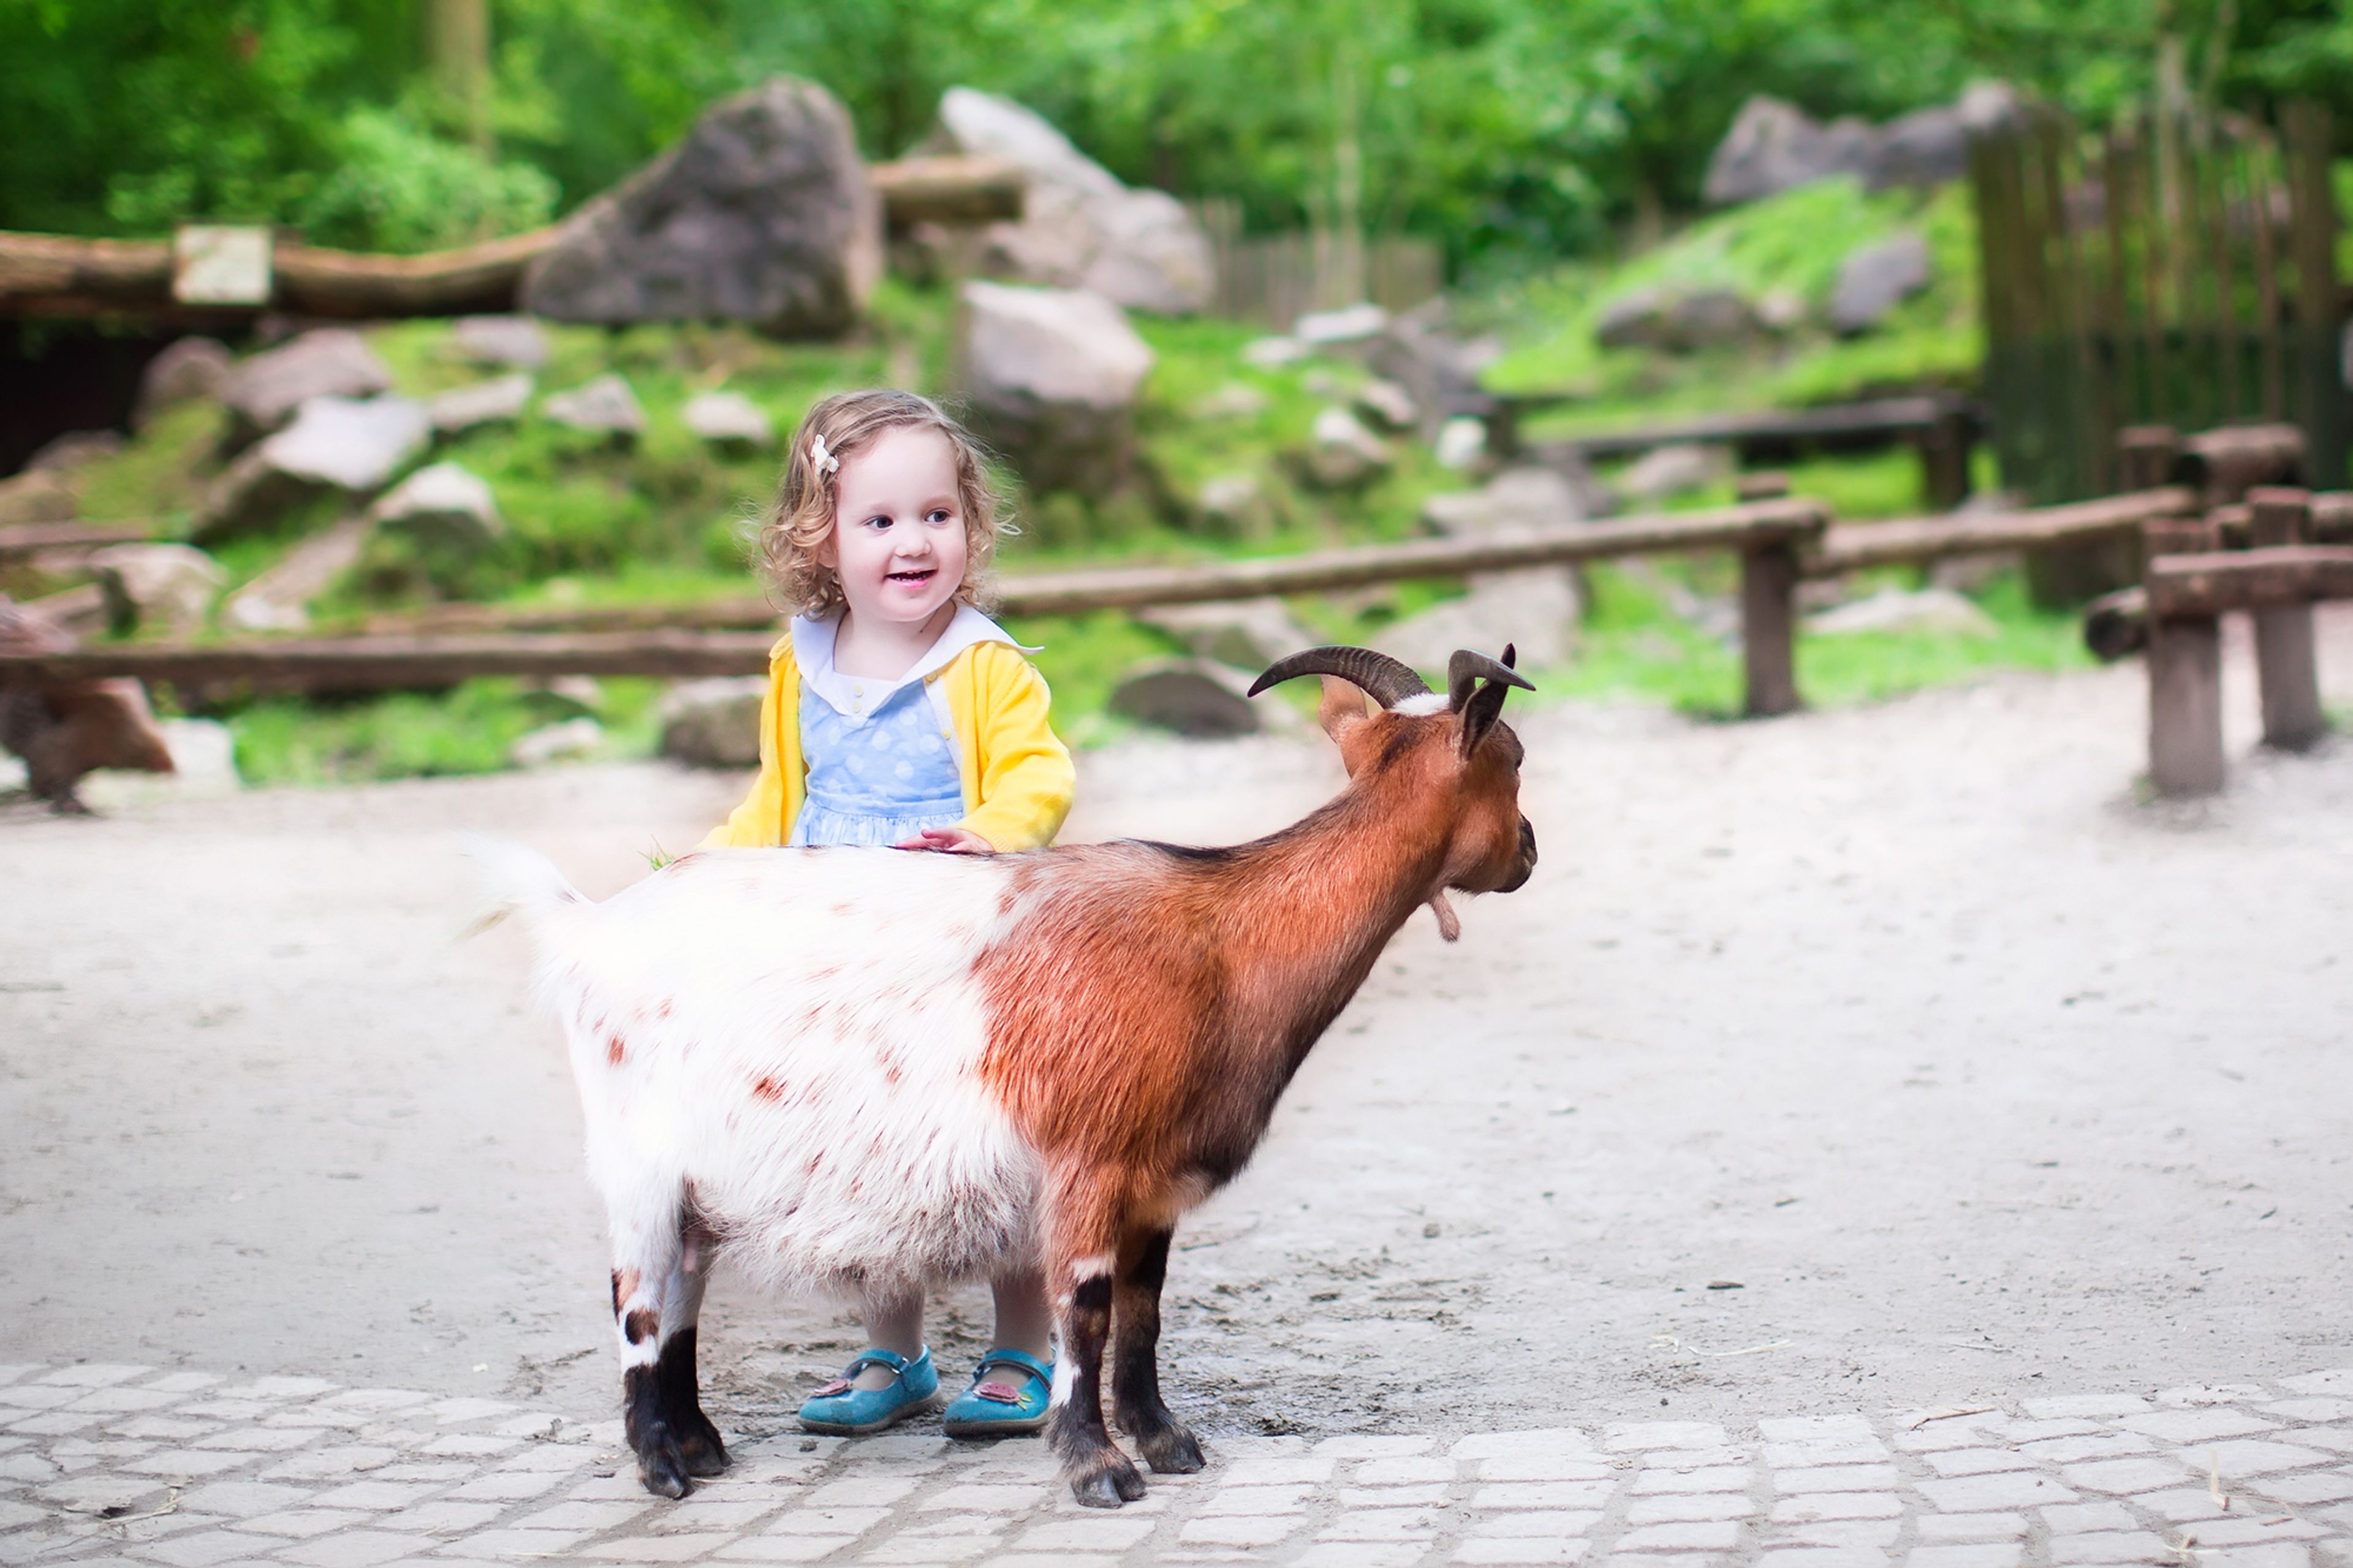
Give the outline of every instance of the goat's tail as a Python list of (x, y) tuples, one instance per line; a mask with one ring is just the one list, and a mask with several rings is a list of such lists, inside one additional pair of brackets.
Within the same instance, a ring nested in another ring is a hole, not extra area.
[(512, 916), (519, 916), (525, 929), (537, 938), (548, 916), (563, 907), (585, 905), (589, 901), (543, 854), (514, 841), (467, 834), (460, 838), (460, 849), (473, 864), (482, 896), (482, 907), (462, 934), (475, 936)]

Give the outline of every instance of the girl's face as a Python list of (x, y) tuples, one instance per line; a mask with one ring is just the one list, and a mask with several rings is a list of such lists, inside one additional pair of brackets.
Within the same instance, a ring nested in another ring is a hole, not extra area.
[(962, 584), (968, 554), (953, 447), (942, 433), (916, 426), (890, 428), (861, 450), (839, 459), (834, 527), (818, 558), (836, 573), (852, 617), (920, 626), (949, 602)]

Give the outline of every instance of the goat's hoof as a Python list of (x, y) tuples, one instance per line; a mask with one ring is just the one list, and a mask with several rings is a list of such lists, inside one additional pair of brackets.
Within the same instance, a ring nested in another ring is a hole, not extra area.
[(646, 1489), (656, 1495), (674, 1500), (685, 1498), (691, 1489), (687, 1463), (677, 1442), (666, 1435), (649, 1442), (638, 1453), (640, 1478)]
[(1117, 1508), (1145, 1496), (1146, 1484), (1132, 1464), (1114, 1450), (1101, 1459), (1071, 1476), (1071, 1484), (1074, 1499), (1083, 1506), (1098, 1508)]
[(1180, 1425), (1171, 1424), (1136, 1438), (1138, 1449), (1154, 1471), (1165, 1474), (1192, 1474), (1206, 1467), (1206, 1458), (1198, 1442), (1188, 1429)]
[(678, 1443), (686, 1472), (694, 1478), (707, 1478), (723, 1473), (731, 1462), (720, 1435), (712, 1424), (697, 1413)]

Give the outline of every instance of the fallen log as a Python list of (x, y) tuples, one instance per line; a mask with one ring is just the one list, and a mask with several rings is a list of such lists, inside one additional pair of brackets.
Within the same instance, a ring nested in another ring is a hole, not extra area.
[(2147, 591), (2137, 584), (2101, 595), (2086, 606), (2083, 626), (2084, 641), (2088, 650), (2103, 663), (2113, 663), (2147, 647), (2148, 636)]
[(1809, 575), (1824, 576), (1871, 566), (1925, 563), (1954, 555), (2037, 548), (2133, 532), (2151, 519), (2192, 510), (2198, 495), (2187, 487), (2168, 486), (2088, 501), (2006, 513), (1969, 514), (1831, 527), (1806, 563)]
[(776, 636), (771, 632), (640, 632), (618, 634), (427, 637), (366, 637), (180, 645), (122, 644), (79, 647), (63, 652), (0, 654), (0, 671), (58, 679), (128, 676), (183, 687), (239, 687), (255, 690), (431, 689), (481, 677), (549, 678), (572, 674), (692, 678), (764, 673)]
[[(272, 247), (270, 308), (314, 317), (357, 319), (442, 315), (512, 310), (528, 264), (557, 242), (561, 225), (471, 246), (406, 256), (344, 251), (280, 239)], [(0, 315), (188, 314), (173, 297), (174, 258), (171, 241), (100, 239), (0, 231)], [(924, 222), (970, 224), (1021, 216), (1026, 183), (1018, 166), (997, 159), (958, 155), (908, 159), (868, 170), (892, 226)]]

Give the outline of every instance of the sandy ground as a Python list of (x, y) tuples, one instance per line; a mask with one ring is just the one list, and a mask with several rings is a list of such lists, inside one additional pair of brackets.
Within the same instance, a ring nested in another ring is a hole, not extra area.
[[(1169, 1359), (1180, 1400), (1212, 1431), (1495, 1428), (1646, 1414), (1702, 1418), (2286, 1374), (2353, 1359), (2353, 1057), (2346, 1044), (2353, 897), (2353, 744), (2306, 758), (2251, 757), (2253, 695), (2242, 647), (2232, 663), (2232, 791), (2203, 807), (2138, 803), (2144, 701), (2137, 666), (2057, 679), (2013, 677), (1882, 706), (1750, 725), (1694, 725), (1637, 710), (1550, 707), (1521, 715), (1543, 865), (1522, 893), (1471, 903), (1456, 948), (1419, 915), (1296, 1082), (1256, 1163), (1179, 1234)], [(554, 1033), (521, 1009), (515, 939), (455, 940), (470, 902), (452, 829), (522, 836), (600, 893), (641, 874), (646, 846), (691, 843), (741, 783), (650, 765), (137, 805), (95, 823), (0, 812), (0, 1312), (22, 1359), (102, 1358), (543, 1398), (600, 1414), (613, 1398), (599, 1215), (580, 1174), (577, 1114)], [(1087, 757), (1071, 834), (1227, 841), (1281, 826), (1336, 784), (1320, 740), (1127, 746)], [(856, 1342), (838, 1310), (718, 1289), (705, 1314), (706, 1373), (734, 1426), (761, 1430)], [(945, 1302), (934, 1342), (955, 1380), (987, 1331), (982, 1296)], [(2327, 625), (2324, 690), (2353, 703), (2353, 618)]]

